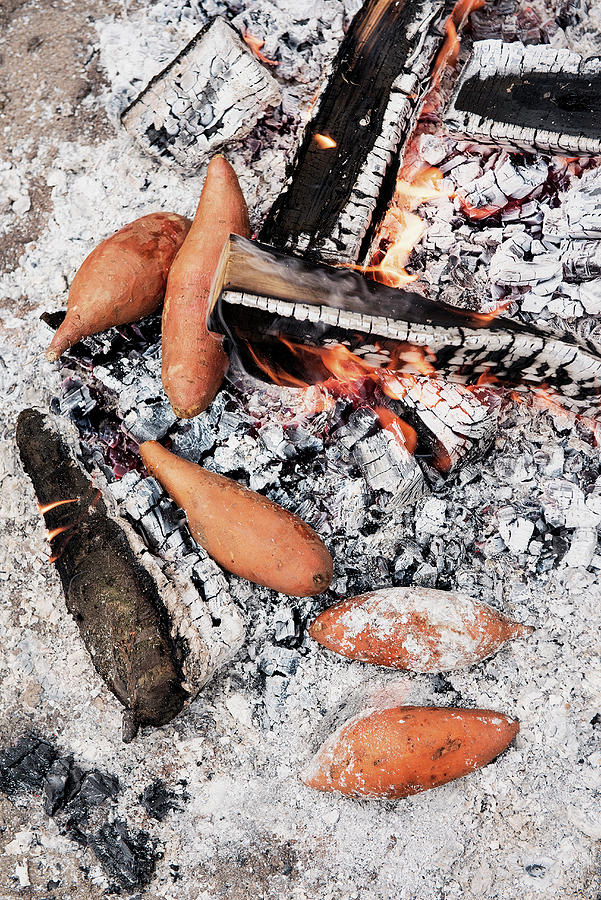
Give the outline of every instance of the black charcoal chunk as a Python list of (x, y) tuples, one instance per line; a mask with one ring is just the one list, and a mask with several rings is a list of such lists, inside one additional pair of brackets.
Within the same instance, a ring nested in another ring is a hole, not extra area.
[(171, 791), (161, 779), (156, 779), (153, 783), (146, 787), (139, 797), (140, 802), (150, 817), (162, 822), (172, 810), (180, 810), (179, 799), (187, 799), (187, 795), (178, 796), (175, 792)]
[(28, 734), (21, 737), (14, 746), (0, 751), (0, 790), (10, 796), (22, 792), (31, 792), (41, 790), (47, 774), (58, 755), (56, 748), (49, 742), (34, 734)]
[(130, 830), (124, 821), (115, 818), (113, 822), (106, 823), (90, 837), (88, 843), (98, 859), (103, 870), (108, 877), (117, 881), (121, 886), (131, 889), (141, 887), (149, 883), (159, 856), (155, 842), (151, 840), (147, 832), (140, 830)]

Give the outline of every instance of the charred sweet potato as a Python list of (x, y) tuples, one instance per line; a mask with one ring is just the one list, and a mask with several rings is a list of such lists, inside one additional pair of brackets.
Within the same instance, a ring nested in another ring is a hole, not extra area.
[(188, 695), (184, 688), (180, 651), (173, 640), (155, 581), (134, 550), (123, 527), (109, 515), (102, 498), (75, 461), (49, 418), (31, 408), (20, 413), (17, 425), (17, 442), (23, 464), (33, 483), (48, 529), (56, 565), (61, 579), (69, 612), (73, 615), (96, 669), (125, 708), (123, 736), (126, 741), (134, 736), (139, 725), (160, 725), (169, 721), (181, 710)]
[(293, 596), (308, 596), (320, 593), (328, 587), (332, 578), (332, 559), (327, 549), (315, 532), (299, 518), (266, 498), (229, 479), (176, 456), (156, 442), (145, 442), (140, 447), (141, 456), (148, 470), (187, 514), (189, 527), (194, 537), (223, 568), (248, 580)]
[(314, 758), (301, 773), (300, 778), (308, 787), (360, 797), (400, 799), (449, 782), (487, 764), (506, 749), (519, 730), (519, 723), (500, 713), (489, 710), (402, 706), (380, 710), (369, 709), (348, 721), (324, 743)]
[(311, 636), (325, 647), (348, 658), (382, 666), (419, 672), (438, 673), (470, 666), (495, 652), (507, 640), (531, 633), (532, 628), (513, 621), (487, 605), (459, 592), (437, 590), (418, 587), (391, 587), (342, 601), (321, 613), (308, 629)]
[(209, 332), (206, 325), (210, 287), (224, 245), (231, 232), (248, 237), (250, 230), (247, 207), (234, 170), (223, 156), (216, 156), (211, 160), (192, 227), (169, 272), (163, 312), (162, 331), (162, 379), (164, 388), (174, 411), (180, 418), (192, 418), (207, 407), (219, 389), (228, 365), (227, 357), (222, 347), (222, 338)]

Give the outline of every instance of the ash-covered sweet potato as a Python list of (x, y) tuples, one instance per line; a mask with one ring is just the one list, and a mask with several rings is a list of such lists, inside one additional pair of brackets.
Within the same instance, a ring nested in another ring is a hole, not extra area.
[(314, 758), (300, 774), (302, 782), (312, 788), (358, 797), (400, 799), (449, 782), (487, 764), (506, 749), (519, 730), (519, 722), (492, 710), (401, 706), (381, 710), (369, 709), (348, 721), (324, 742)]
[(447, 672), (472, 665), (497, 651), (505, 641), (532, 633), (532, 628), (513, 621), (484, 603), (475, 600), (462, 592), (444, 591), (416, 586), (412, 587), (390, 587), (342, 601), (322, 612), (308, 629), (311, 636), (326, 648), (351, 659), (392, 668), (431, 673)]
[(69, 292), (66, 316), (53, 337), (46, 353), (48, 361), (55, 361), (70, 347), (83, 338), (114, 326), (135, 321), (155, 311), (163, 300), (169, 269), (191, 226), (190, 220), (177, 214), (159, 212), (144, 216), (127, 225), (97, 246), (85, 259), (74, 278)]
[(234, 170), (223, 156), (216, 156), (210, 162), (192, 227), (172, 266), (168, 279), (163, 310), (162, 333), (162, 382), (176, 416), (191, 419), (207, 407), (219, 389), (228, 365), (228, 359), (222, 347), (222, 338), (209, 332), (207, 326), (208, 299), (212, 280), (224, 245), (231, 232), (249, 238), (250, 230), (247, 207)]
[(296, 515), (230, 479), (175, 456), (158, 443), (153, 441), (141, 444), (140, 451), (145, 466), (186, 513), (192, 535), (223, 568), (248, 580), (292, 596), (311, 596), (326, 590), (332, 580), (332, 559), (326, 547), (314, 531)]

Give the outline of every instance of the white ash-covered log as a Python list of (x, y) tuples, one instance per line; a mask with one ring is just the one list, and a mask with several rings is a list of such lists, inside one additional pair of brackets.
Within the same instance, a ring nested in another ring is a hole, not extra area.
[(518, 42), (508, 43), (496, 40), (475, 42), (472, 54), (458, 79), (453, 95), (444, 115), (444, 125), (453, 138), (498, 145), (513, 149), (534, 150), (564, 154), (599, 155), (601, 151), (598, 123), (601, 115), (601, 60), (597, 57), (585, 59), (574, 51), (542, 45), (526, 46)]
[(444, 41), (444, 24), (454, 5), (448, 0), (367, 0), (352, 22), (333, 64), (332, 74), (322, 89), (294, 159), (286, 187), (272, 208), (261, 232), (261, 239), (276, 246), (295, 249), (313, 257), (355, 262), (367, 254), (378, 225), (392, 198), (403, 145), (411, 135), (423, 100), (430, 84), (435, 58)]
[(220, 16), (197, 34), (186, 46), (144, 89), (122, 114), (121, 119), (123, 125), (145, 151), (164, 161), (178, 163), (188, 174), (196, 174), (203, 161), (231, 141), (243, 139), (265, 114), (280, 103), (281, 97), (278, 83), (252, 53), (236, 31)]
[[(376, 339), (393, 356), (398, 343), (429, 350), (437, 373), (455, 382), (472, 383), (490, 371), (499, 379), (522, 386), (551, 384), (561, 393), (569, 407), (584, 415), (598, 416), (598, 385), (601, 374), (601, 359), (591, 345), (577, 343), (571, 336), (563, 341), (551, 335), (500, 316), (493, 318), (435, 303), (417, 292), (392, 288), (368, 279), (356, 270), (314, 263), (232, 235), (224, 250), (213, 284), (210, 299), (209, 328), (226, 335), (253, 371), (252, 356), (244, 347), (268, 343), (272, 349), (282, 336), (304, 344), (323, 346), (327, 342), (344, 342), (352, 351)], [(309, 367), (299, 375), (309, 382), (323, 380), (323, 372)]]
[(458, 466), (484, 453), (492, 443), (496, 435), (500, 401), (499, 395), (485, 386), (475, 388), (451, 383), (435, 377), (419, 376), (404, 376), (400, 373), (396, 378), (387, 380), (387, 387), (398, 399), (398, 413), (414, 427), (420, 440), (431, 449), (433, 466), (442, 472), (448, 473)]

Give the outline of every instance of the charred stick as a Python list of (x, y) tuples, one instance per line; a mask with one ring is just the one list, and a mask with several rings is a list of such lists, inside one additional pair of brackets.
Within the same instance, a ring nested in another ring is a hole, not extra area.
[(368, 252), (379, 222), (392, 199), (400, 159), (399, 150), (410, 137), (431, 78), (435, 58), (444, 40), (444, 23), (452, 11), (453, 3), (448, 0), (368, 0), (354, 19), (339, 49), (329, 81), (324, 86), (293, 162), (287, 186), (274, 205), (261, 232), (261, 240), (276, 246), (296, 249), (312, 257), (356, 262)]
[(124, 716), (124, 740), (131, 740), (140, 725), (162, 725), (169, 721), (181, 710), (188, 695), (182, 686), (182, 669), (178, 651), (170, 635), (166, 614), (154, 579), (142, 564), (125, 531), (115, 519), (111, 518), (98, 491), (74, 461), (64, 441), (49, 419), (31, 408), (18, 415), (17, 442), (24, 468), (32, 481), (48, 530), (54, 557), (64, 590), (68, 609), (75, 619), (96, 668), (110, 689), (127, 710)]

